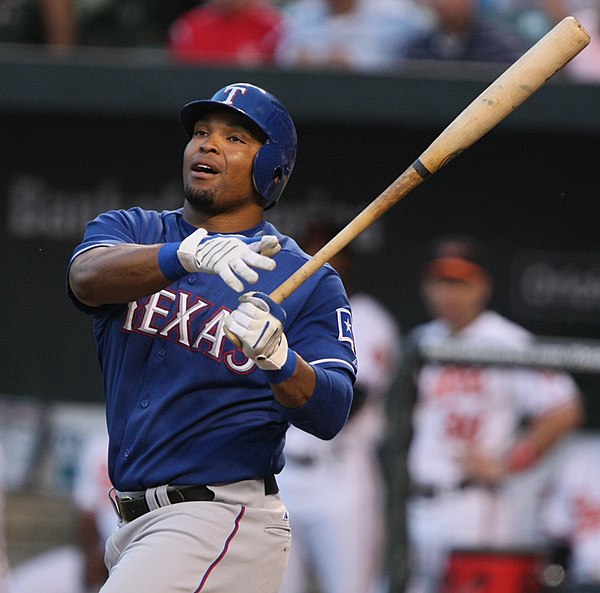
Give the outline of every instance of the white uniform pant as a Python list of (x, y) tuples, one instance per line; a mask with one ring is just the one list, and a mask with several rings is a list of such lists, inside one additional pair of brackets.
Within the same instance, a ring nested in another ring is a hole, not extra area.
[(342, 450), (307, 467), (297, 466), (290, 460), (278, 478), (280, 487), (290, 513), (290, 521), (293, 531), (293, 540), (289, 563), (280, 593), (306, 593), (311, 580), (316, 580), (321, 593), (370, 593), (379, 587), (382, 521), (383, 489), (377, 463), (370, 452), (359, 450), (354, 451)]
[(278, 495), (265, 495), (262, 480), (249, 480), (225, 486), (209, 487), (215, 491), (215, 501), (184, 502), (163, 507), (152, 511), (119, 528), (107, 542), (106, 555), (109, 577), (100, 593), (278, 593), (286, 566), (290, 547), (291, 535), (286, 509)]

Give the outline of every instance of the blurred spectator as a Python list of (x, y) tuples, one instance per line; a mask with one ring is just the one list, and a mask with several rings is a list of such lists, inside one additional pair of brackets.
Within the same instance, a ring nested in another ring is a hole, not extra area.
[[(410, 484), (406, 516), (410, 557), (409, 593), (437, 593), (445, 575), (449, 555), (454, 549), (468, 547), (506, 549), (535, 543), (535, 527), (529, 519), (539, 501), (541, 486), (533, 486), (529, 478), (551, 447), (580, 422), (582, 416), (579, 392), (573, 380), (567, 374), (533, 369), (442, 363), (422, 359), (420, 347), (452, 343), (473, 348), (503, 348), (518, 351), (525, 349), (533, 338), (526, 330), (487, 308), (492, 292), (492, 284), (480, 248), (471, 238), (444, 238), (437, 243), (423, 273), (421, 289), (434, 320), (413, 329), (403, 345), (404, 357), (388, 401), (385, 459), (388, 465), (387, 476), (405, 472), (404, 461), (407, 453), (406, 416), (412, 416), (412, 436), (408, 453), (408, 472)], [(390, 481), (390, 501), (398, 507), (406, 502), (406, 494), (400, 481)], [(404, 545), (396, 533), (403, 525), (390, 524), (390, 546)], [(405, 570), (401, 564), (390, 565), (392, 584), (398, 583), (393, 570)]]
[(582, 433), (571, 439), (562, 449), (557, 463), (552, 474), (553, 479), (542, 507), (542, 526), (556, 550), (563, 551), (560, 555), (566, 569), (566, 582), (568, 591), (600, 591), (600, 433)]
[(281, 10), (265, 0), (210, 0), (204, 5), (193, 9), (181, 15), (170, 28), (168, 38), (168, 49), (172, 57), (181, 62), (188, 62), (249, 65), (250, 66), (271, 63), (281, 31)]
[(574, 13), (574, 15), (589, 33), (591, 37), (590, 43), (582, 52), (566, 65), (566, 73), (574, 80), (586, 83), (600, 83), (600, 2), (596, 6), (583, 9)]
[[(11, 571), (9, 593), (33, 593), (38, 591), (46, 593), (98, 593), (107, 576), (107, 571), (104, 561), (104, 549), (106, 540), (118, 524), (118, 517), (109, 496), (111, 486), (108, 476), (107, 462), (108, 450), (108, 438), (105, 429), (96, 434), (92, 434), (84, 444), (79, 458), (73, 493), (75, 512), (74, 518), (77, 536), (75, 544), (56, 547), (41, 553), (21, 563)], [(4, 589), (0, 589), (0, 593), (4, 593)]]
[(163, 48), (166, 40), (169, 26), (183, 12), (200, 4), (202, 0), (78, 0), (76, 5), (79, 34), (79, 44), (87, 46), (127, 47), (150, 47)]
[(600, 0), (543, 0), (543, 5), (550, 19), (550, 26), (554, 25), (567, 16), (574, 16), (590, 34), (591, 38), (589, 45), (569, 63), (565, 67), (565, 72), (574, 80), (591, 83), (600, 82)]
[(545, 0), (479, 0), (479, 6), (482, 13), (487, 18), (493, 21), (502, 23), (515, 31), (523, 39), (529, 48), (551, 29), (553, 23), (552, 19), (544, 7)]
[(479, 0), (422, 0), (424, 4), (430, 7), (436, 17), (436, 26), (430, 31), (410, 43), (404, 55), (407, 59), (485, 62), (513, 64), (529, 47), (525, 39), (506, 23), (486, 16), (480, 7)]
[(591, 10), (598, 9), (598, 0), (479, 0), (484, 13), (495, 19), (501, 20), (515, 28), (527, 41), (530, 46), (536, 42), (555, 25), (566, 16), (572, 15), (578, 18)]
[(73, 0), (1, 0), (0, 5), (0, 42), (45, 44), (54, 49), (63, 49), (75, 43), (76, 39), (76, 23)]
[(83, 577), (86, 593), (96, 593), (105, 581), (108, 573), (104, 561), (104, 550), (106, 541), (117, 526), (118, 517), (109, 495), (112, 487), (108, 475), (108, 436), (105, 430), (91, 436), (83, 449), (74, 488), (74, 500), (77, 511), (78, 533), (83, 565)]
[[(292, 426), (287, 432), (285, 449), (286, 465), (278, 480), (288, 508), (294, 535), (288, 566), (280, 593), (305, 593), (314, 579), (321, 593), (373, 593), (379, 584), (382, 528), (383, 488), (377, 452), (382, 433), (383, 396), (391, 381), (399, 354), (400, 334), (396, 320), (375, 298), (363, 291), (354, 291), (352, 271), (355, 261), (353, 248), (349, 246), (330, 259), (330, 263), (340, 274), (347, 290), (352, 310), (353, 331), (359, 367), (350, 417), (345, 427), (332, 441), (322, 441)], [(335, 228), (327, 221), (314, 221), (308, 225), (302, 247), (312, 256), (335, 235)]]
[(288, 67), (351, 69), (363, 71), (385, 70), (395, 67), (405, 44), (415, 36), (427, 30), (432, 25), (430, 13), (411, 0), (297, 0), (287, 6), (284, 33), (277, 51), (277, 61), (281, 66)]

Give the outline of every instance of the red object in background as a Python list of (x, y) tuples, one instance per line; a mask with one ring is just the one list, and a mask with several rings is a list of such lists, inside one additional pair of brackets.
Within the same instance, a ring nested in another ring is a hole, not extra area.
[(218, 3), (199, 6), (180, 15), (170, 28), (167, 43), (167, 49), (172, 58), (179, 62), (196, 63), (231, 64), (253, 66), (272, 63), (274, 55), (281, 34), (282, 12), (269, 4), (251, 3), (231, 12), (219, 8)]
[(543, 554), (535, 550), (524, 550), (510, 549), (500, 550), (478, 549), (462, 549), (451, 551), (444, 581), (440, 589), (440, 593), (540, 593), (543, 588), (543, 571), (546, 565), (546, 560)]

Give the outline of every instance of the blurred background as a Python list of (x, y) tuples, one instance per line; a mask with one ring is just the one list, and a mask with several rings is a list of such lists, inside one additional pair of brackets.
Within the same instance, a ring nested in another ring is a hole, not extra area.
[[(443, 17), (436, 13), (436, 4), (460, 4), (463, 0), (370, 3), (380, 14), (359, 13), (355, 2), (335, 2), (318, 12), (319, 1), (270, 2), (267, 33), (223, 55), (188, 39), (204, 39), (202, 31), (213, 27), (187, 11), (203, 8), (219, 12), (219, 2), (113, 0), (0, 0), (0, 223), (1, 227), (0, 358), (0, 442), (4, 449), (7, 556), (12, 568), (54, 546), (76, 542), (71, 495), (82, 446), (89, 434), (103, 427), (102, 389), (90, 320), (75, 311), (65, 295), (65, 268), (88, 220), (104, 210), (137, 206), (161, 210), (181, 206), (181, 157), (186, 139), (178, 121), (178, 109), (189, 100), (207, 97), (229, 82), (248, 81), (268, 89), (288, 107), (298, 127), (299, 147), (297, 166), (280, 204), (266, 215), (281, 231), (300, 238), (308, 221), (323, 215), (343, 227), (402, 173), (454, 118), (514, 60), (566, 14), (578, 14), (597, 37), (599, 1), (482, 0), (469, 3), (469, 22), (479, 18), (518, 42), (512, 54), (454, 50), (431, 56), (422, 48), (455, 47), (462, 36), (445, 34)], [(405, 198), (355, 240), (354, 283), (378, 298), (395, 317), (404, 334), (427, 319), (419, 290), (420, 267), (431, 239), (443, 233), (466, 233), (485, 240), (493, 256), (494, 308), (538, 335), (592, 344), (600, 338), (600, 175), (600, 76), (597, 49), (591, 46), (576, 59), (480, 141)], [(573, 374), (585, 397), (586, 428), (600, 429), (600, 376), (594, 372)], [(389, 32), (377, 18), (386, 12), (398, 26)], [(360, 56), (344, 55), (344, 42), (362, 47)], [(439, 44), (423, 42), (424, 36), (436, 34)], [(339, 33), (340, 43), (333, 50), (328, 44)], [(495, 39), (488, 27), (483, 39)], [(221, 36), (218, 48), (230, 44)]]

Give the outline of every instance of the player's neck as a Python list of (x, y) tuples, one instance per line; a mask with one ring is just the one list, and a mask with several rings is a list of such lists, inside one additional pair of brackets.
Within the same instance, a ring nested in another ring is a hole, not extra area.
[(468, 326), (474, 322), (480, 314), (480, 311), (475, 312), (471, 312), (467, 314), (461, 316), (457, 316), (451, 319), (447, 319), (445, 320), (450, 329), (452, 334), (458, 334)]
[(190, 208), (184, 207), (183, 217), (185, 221), (196, 227), (205, 229), (210, 232), (221, 233), (234, 233), (255, 227), (263, 221), (263, 212), (262, 208), (247, 209), (213, 214), (199, 212)]

